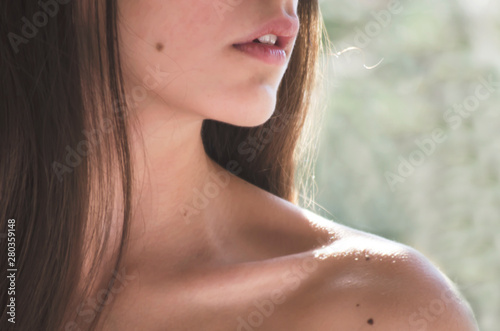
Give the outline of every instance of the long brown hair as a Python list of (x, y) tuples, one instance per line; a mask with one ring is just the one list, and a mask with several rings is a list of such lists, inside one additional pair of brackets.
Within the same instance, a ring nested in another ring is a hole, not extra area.
[[(130, 110), (125, 93), (119, 57), (116, 0), (73, 1), (69, 0), (43, 1), (1, 1), (0, 93), (0, 233), (7, 233), (8, 219), (15, 219), (16, 284), (15, 289), (15, 324), (8, 321), (6, 303), (12, 295), (6, 291), (7, 247), (2, 238), (1, 272), (2, 330), (57, 330), (78, 325), (74, 330), (95, 328), (101, 308), (84, 323), (77, 323), (81, 310), (77, 309), (101, 277), (109, 290), (113, 284), (126, 245), (131, 214), (132, 177), (126, 116)], [(300, 32), (287, 70), (280, 86), (276, 111), (266, 123), (258, 127), (244, 128), (209, 120), (204, 121), (201, 133), (207, 154), (224, 167), (231, 160), (238, 162), (242, 170), (240, 177), (257, 186), (289, 201), (297, 202), (297, 194), (295, 182), (296, 146), (307, 114), (316, 80), (322, 33), (324, 29), (317, 0), (299, 1)], [(111, 237), (111, 219), (118, 216), (114, 204), (118, 198), (123, 206), (118, 215), (122, 223), (112, 261), (102, 261)], [(245, 154), (245, 140), (259, 136), (262, 142), (254, 155)], [(120, 196), (114, 196), (118, 184)], [(115, 268), (103, 268), (105, 264)]]

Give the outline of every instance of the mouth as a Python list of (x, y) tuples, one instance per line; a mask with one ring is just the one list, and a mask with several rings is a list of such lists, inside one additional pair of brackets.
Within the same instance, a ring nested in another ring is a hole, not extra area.
[(283, 48), (280, 43), (279, 37), (275, 35), (268, 34), (256, 39), (246, 43), (233, 45), (233, 47), (242, 52), (258, 60), (260, 60), (268, 64), (281, 66), (287, 63), (287, 53)]
[(283, 17), (270, 22), (241, 42), (238, 42), (232, 45), (233, 47), (265, 62), (269, 64), (282, 65), (286, 63), (292, 51), (294, 43), (298, 33), (299, 28), (299, 24), (298, 20)]
[(269, 34), (262, 36), (259, 38), (254, 39), (253, 42), (258, 43), (274, 45), (276, 44), (278, 40), (278, 36), (277, 36), (273, 34)]
[(268, 64), (282, 66), (286, 64), (288, 57), (286, 51), (279, 47), (274, 44), (268, 44), (262, 43), (258, 41), (253, 41), (248, 43), (242, 44), (238, 44), (232, 45), (235, 49), (244, 53), (254, 58), (262, 61)]
[(252, 39), (252, 43), (275, 46), (280, 49), (287, 51), (292, 41), (293, 42), (295, 38), (296, 37), (292, 37), (278, 36), (274, 34), (267, 34), (253, 40)]

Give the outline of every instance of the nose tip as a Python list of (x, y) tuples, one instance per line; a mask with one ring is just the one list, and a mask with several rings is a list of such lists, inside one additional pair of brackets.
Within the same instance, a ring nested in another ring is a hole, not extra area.
[(286, 15), (292, 19), (299, 21), (298, 14), (297, 15), (298, 9), (298, 0), (285, 0), (284, 6), (283, 7)]

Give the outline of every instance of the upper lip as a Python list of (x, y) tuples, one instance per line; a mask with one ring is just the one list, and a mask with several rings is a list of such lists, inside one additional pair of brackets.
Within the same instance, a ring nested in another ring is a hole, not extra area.
[(278, 39), (275, 46), (286, 51), (288, 55), (289, 54), (296, 38), (299, 30), (299, 22), (297, 18), (285, 17), (279, 17), (281, 18), (274, 19), (266, 23), (246, 37), (232, 45), (236, 45), (250, 43), (259, 38), (265, 35), (271, 34), (276, 35)]

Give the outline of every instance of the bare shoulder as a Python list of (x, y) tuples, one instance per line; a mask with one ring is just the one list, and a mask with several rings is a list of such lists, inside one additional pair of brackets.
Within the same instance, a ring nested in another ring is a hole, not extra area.
[(467, 331), (478, 330), (472, 311), (451, 281), (423, 255), (411, 247), (370, 234), (355, 230), (335, 223), (305, 210), (307, 216), (322, 224), (329, 222), (333, 232), (338, 234), (334, 241), (313, 252), (320, 262), (314, 276), (310, 278), (307, 284), (308, 290), (303, 292), (299, 301), (304, 302), (290, 308), (309, 318), (300, 319), (299, 323), (305, 323), (297, 328), (315, 331), (332, 330), (390, 330), (405, 331), (442, 330)]

